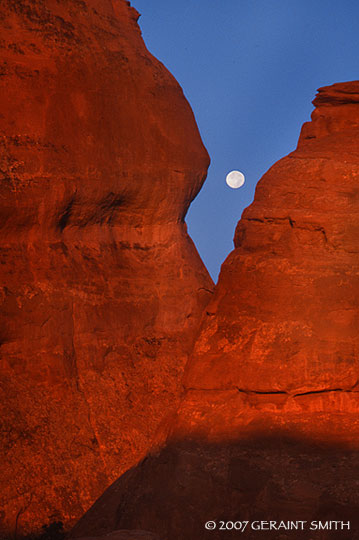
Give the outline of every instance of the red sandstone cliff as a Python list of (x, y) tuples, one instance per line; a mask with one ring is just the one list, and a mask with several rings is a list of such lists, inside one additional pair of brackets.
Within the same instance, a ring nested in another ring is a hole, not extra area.
[(196, 345), (196, 352), (188, 367), (185, 380), (188, 387), (202, 389), (224, 389), (237, 388), (242, 391), (286, 392), (289, 396), (313, 391), (358, 390), (359, 343), (358, 278), (359, 230), (358, 204), (359, 200), (359, 82), (339, 84), (319, 90), (311, 122), (304, 124), (297, 150), (275, 164), (258, 183), (254, 202), (244, 213), (237, 227), (234, 241), (236, 247), (224, 265), (215, 297), (208, 309), (207, 319)]
[(49, 521), (62, 520), (66, 525), (79, 517), (112, 480), (136, 462), (145, 451), (158, 423), (178, 401), (182, 371), (203, 308), (207, 302), (212, 283), (186, 231), (184, 215), (203, 183), (209, 161), (190, 108), (174, 78), (144, 47), (137, 23), (138, 14), (123, 0), (3, 0), (0, 5), (1, 47), (0, 84), (0, 122), (1, 334), (1, 521), (3, 530), (30, 531)]
[[(127, 473), (108, 489), (74, 529), (73, 536), (105, 532), (115, 528), (141, 527), (173, 540), (186, 539), (238, 537), (239, 532), (219, 531), (219, 520), (352, 520), (350, 531), (323, 530), (316, 538), (359, 538), (357, 510), (359, 503), (359, 395), (358, 391), (359, 341), (359, 81), (319, 89), (311, 122), (304, 125), (297, 149), (272, 167), (259, 182), (253, 203), (244, 213), (235, 233), (235, 248), (223, 265), (215, 295), (206, 310), (193, 355), (187, 366), (184, 380), (187, 392), (175, 416), (167, 420), (166, 442), (158, 445), (140, 465)], [(267, 534), (272, 538), (312, 538), (313, 532), (298, 533), (246, 531), (247, 539)], [(218, 522), (216, 531), (205, 531), (204, 524), (208, 519)]]

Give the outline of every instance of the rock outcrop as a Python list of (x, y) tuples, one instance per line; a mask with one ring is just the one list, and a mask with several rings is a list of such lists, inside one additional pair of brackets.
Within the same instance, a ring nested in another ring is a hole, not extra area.
[(184, 215), (205, 179), (209, 158), (201, 141), (192, 112), (176, 80), (145, 48), (137, 22), (138, 14), (125, 0), (3, 0), (0, 6), (1, 46), (0, 87), (0, 125), (1, 333), (1, 531), (27, 532), (51, 521), (63, 521), (66, 526), (78, 518), (114, 479), (131, 466), (144, 454), (159, 423), (177, 403), (181, 390), (181, 375), (204, 307), (210, 297), (212, 282), (185, 230)]
[[(141, 527), (173, 540), (238, 537), (239, 532), (219, 531), (220, 521), (287, 520), (308, 521), (303, 531), (279, 529), (266, 533), (248, 528), (246, 537), (297, 538), (359, 538), (358, 508), (359, 502), (359, 384), (359, 81), (320, 88), (311, 122), (304, 124), (297, 149), (272, 167), (259, 182), (253, 203), (244, 213), (236, 229), (235, 248), (223, 265), (214, 297), (206, 309), (198, 339), (184, 375), (186, 394), (175, 416), (169, 418), (151, 454), (111, 486), (77, 525), (71, 535), (82, 536), (89, 530), (104, 533), (114, 527)], [(309, 528), (312, 520), (329, 521), (333, 524), (314, 534)], [(351, 521), (351, 529), (335, 529), (334, 520)], [(209, 519), (217, 522), (216, 530), (206, 531), (204, 525)]]

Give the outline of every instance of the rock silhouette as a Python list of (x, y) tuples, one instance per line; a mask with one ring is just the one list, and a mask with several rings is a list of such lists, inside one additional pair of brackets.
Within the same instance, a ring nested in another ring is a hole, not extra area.
[[(359, 324), (359, 81), (320, 88), (311, 121), (303, 126), (297, 149), (274, 165), (259, 182), (253, 203), (244, 213), (236, 229), (234, 250), (224, 262), (214, 296), (205, 310), (200, 331), (184, 375), (185, 394), (175, 415), (170, 416), (159, 432), (152, 452), (137, 466), (118, 479), (100, 498), (74, 528), (72, 537), (85, 536), (90, 530), (102, 534), (113, 529), (140, 527), (172, 540), (238, 537), (238, 531), (205, 531), (205, 521), (265, 520), (350, 521), (351, 530), (335, 530), (328, 527), (317, 532), (275, 531), (264, 533), (273, 538), (358, 538), (359, 424), (358, 364)], [(260, 532), (249, 529), (247, 538), (257, 538)]]
[(32, 533), (45, 523), (62, 521), (66, 527), (75, 521), (115, 478), (137, 462), (146, 451), (159, 422), (177, 405), (181, 389), (181, 376), (203, 309), (211, 295), (212, 282), (187, 232), (183, 217), (205, 178), (209, 161), (191, 110), (175, 78), (145, 48), (137, 22), (138, 14), (125, 0), (45, 0), (3, 0), (0, 6), (1, 46), (0, 87), (0, 157), (1, 299), (1, 512), (1, 532)]

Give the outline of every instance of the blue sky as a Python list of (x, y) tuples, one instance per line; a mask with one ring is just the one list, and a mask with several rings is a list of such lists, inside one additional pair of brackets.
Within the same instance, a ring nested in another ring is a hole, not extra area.
[[(211, 157), (211, 165), (206, 183), (192, 205), (186, 219), (190, 233), (203, 260), (215, 281), (221, 264), (232, 249), (234, 230), (243, 210), (253, 199), (256, 182), (271, 165), (296, 147), (301, 125), (308, 120), (313, 109), (311, 103), (318, 87), (338, 82), (359, 79), (359, 2), (352, 0), (132, 0), (131, 4), (141, 13), (139, 22), (147, 47), (176, 77), (192, 107), (205, 145)], [(238, 169), (246, 175), (246, 184), (235, 191), (225, 185), (225, 176), (231, 169)]]

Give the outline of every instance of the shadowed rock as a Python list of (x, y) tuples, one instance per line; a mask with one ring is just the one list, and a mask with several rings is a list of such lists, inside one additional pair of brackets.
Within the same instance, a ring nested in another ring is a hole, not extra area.
[(119, 531), (114, 531), (103, 536), (97, 537), (86, 537), (81, 540), (160, 540), (158, 536), (149, 532), (145, 531), (137, 530), (117, 530)]

